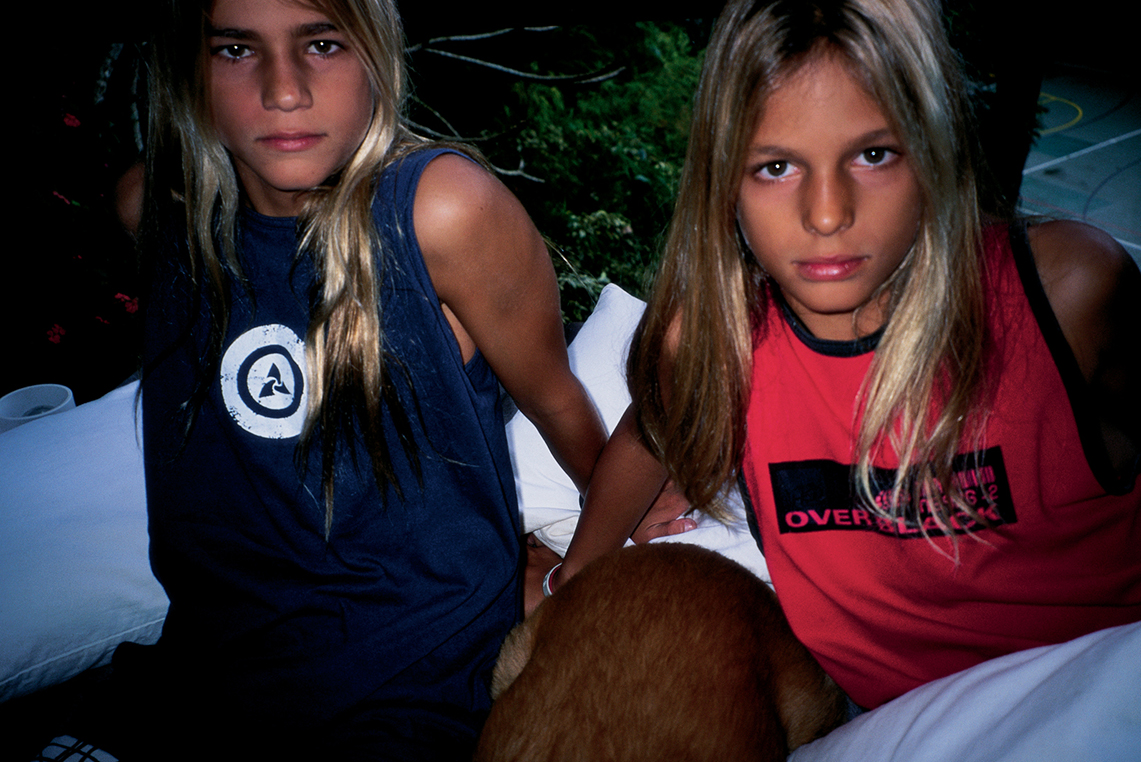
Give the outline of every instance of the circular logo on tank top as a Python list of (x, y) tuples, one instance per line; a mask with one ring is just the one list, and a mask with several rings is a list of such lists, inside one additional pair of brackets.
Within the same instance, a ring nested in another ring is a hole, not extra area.
[(304, 343), (292, 329), (279, 323), (254, 328), (242, 334), (226, 350), (221, 365), (220, 378), (223, 400), (232, 419), (246, 431), (263, 438), (280, 439), (297, 437), (301, 432), (306, 414), (306, 396)]

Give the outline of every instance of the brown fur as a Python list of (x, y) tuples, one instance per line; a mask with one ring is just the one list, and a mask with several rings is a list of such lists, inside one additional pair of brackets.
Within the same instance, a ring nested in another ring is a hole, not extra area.
[(713, 552), (690, 545), (661, 544), (627, 548), (590, 565), (547, 600), (506, 639), (493, 678), (494, 705), (475, 756), (478, 762), (598, 761), (723, 760), (783, 760), (791, 750), (835, 728), (845, 717), (845, 697), (794, 637), (771, 590), (743, 567)]

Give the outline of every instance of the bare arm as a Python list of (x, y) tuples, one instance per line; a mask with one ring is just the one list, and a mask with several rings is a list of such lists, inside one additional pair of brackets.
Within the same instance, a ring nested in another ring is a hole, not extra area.
[(1137, 332), (1141, 322), (1141, 275), (1135, 262), (1115, 240), (1101, 230), (1079, 222), (1055, 221), (1031, 227), (1028, 232), (1034, 257), (1045, 292), (1067, 341), (1088, 384), (1113, 468), (1121, 477), (1136, 468), (1141, 450), (1141, 399), (1136, 392), (1141, 386), (1141, 338)]
[[(639, 542), (666, 535), (687, 531), (695, 526), (693, 520), (678, 518), (690, 508), (686, 498), (667, 481), (667, 470), (643, 443), (636, 420), (635, 410), (632, 404), (619, 421), (599, 459), (575, 532), (562, 565), (552, 579), (552, 589), (559, 586), (591, 561), (621, 547), (631, 535)], [(668, 405), (672, 384), (672, 364), (680, 334), (680, 317), (673, 322), (658, 369), (664, 399)]]
[(571, 544), (564, 560), (532, 536), (528, 538), (528, 560), (524, 599), (526, 612), (530, 613), (543, 599), (542, 581), (555, 565), (562, 564), (550, 579), (552, 589), (558, 587), (592, 561), (623, 546), (628, 537), (639, 543), (659, 537), (683, 533), (696, 527), (695, 520), (681, 516), (690, 510), (690, 504), (683, 494), (666, 481), (666, 470), (643, 445), (634, 432), (632, 409), (628, 409), (611, 436), (598, 461)]
[(542, 238), (515, 197), (496, 179), (471, 161), (456, 155), (445, 154), (428, 163), (418, 187), (414, 209), (414, 226), (431, 278), (466, 362), (478, 348), (522, 413), (535, 423), (555, 457), (584, 493), (606, 438), (602, 422), (578, 380), (570, 372), (562, 326), (556, 278)]
[(632, 407), (626, 411), (613, 432), (599, 460), (572, 540), (559, 573), (558, 581), (565, 581), (589, 562), (624, 545), (665, 485), (667, 477), (666, 470), (640, 440)]

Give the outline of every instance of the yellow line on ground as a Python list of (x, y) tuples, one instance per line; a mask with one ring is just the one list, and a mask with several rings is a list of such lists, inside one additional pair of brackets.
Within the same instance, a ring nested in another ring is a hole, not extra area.
[(1041, 135), (1043, 136), (1063, 131), (1072, 127), (1081, 121), (1083, 117), (1083, 111), (1079, 105), (1069, 100), (1056, 96), (1050, 94), (1043, 91), (1039, 96), (1039, 104), (1044, 105), (1056, 102), (1062, 103), (1071, 107), (1075, 110), (1077, 115), (1070, 121), (1060, 126), (1047, 129), (1042, 131)]

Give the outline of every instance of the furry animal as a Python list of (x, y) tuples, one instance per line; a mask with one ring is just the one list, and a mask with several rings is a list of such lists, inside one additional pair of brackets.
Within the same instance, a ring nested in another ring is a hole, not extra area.
[(627, 548), (594, 562), (547, 599), (506, 639), (493, 675), (492, 695), (497, 698), (479, 743), (476, 762), (526, 762), (706, 760), (784, 760), (790, 751), (841, 724), (847, 711), (844, 695), (794, 636), (771, 590), (747, 569), (713, 552), (692, 545), (657, 544)]

